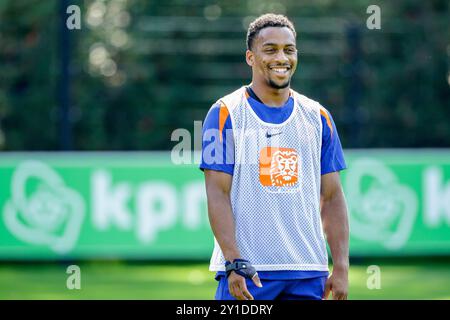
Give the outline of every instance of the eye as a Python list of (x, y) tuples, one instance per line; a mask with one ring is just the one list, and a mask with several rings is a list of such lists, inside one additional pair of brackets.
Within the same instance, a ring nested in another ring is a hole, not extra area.
[(287, 53), (291, 54), (295, 53), (296, 50), (293, 48), (288, 48), (284, 51)]

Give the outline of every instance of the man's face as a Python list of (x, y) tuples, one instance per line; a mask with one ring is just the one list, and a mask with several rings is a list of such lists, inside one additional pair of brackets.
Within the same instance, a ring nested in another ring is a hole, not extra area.
[(270, 87), (276, 89), (282, 89), (288, 87), (292, 76), (295, 71), (297, 64), (297, 53), (295, 37), (292, 31), (286, 27), (268, 27), (261, 30), (254, 39), (251, 51), (247, 51), (247, 63), (253, 68), (253, 81), (258, 82), (264, 81)]

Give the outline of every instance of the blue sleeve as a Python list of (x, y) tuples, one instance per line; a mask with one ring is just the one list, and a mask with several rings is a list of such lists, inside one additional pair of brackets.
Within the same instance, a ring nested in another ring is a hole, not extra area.
[(234, 169), (234, 144), (231, 119), (228, 114), (226, 117), (223, 128), (220, 128), (220, 108), (227, 108), (218, 104), (214, 104), (210, 109), (205, 119), (202, 130), (202, 156), (200, 166), (199, 166), (201, 170), (207, 169), (224, 172), (233, 175)]
[(322, 126), (322, 138), (321, 161), (321, 175), (346, 169), (347, 167), (345, 161), (343, 152), (341, 144), (336, 127), (331, 115), (328, 111), (324, 109), (324, 110), (328, 116), (328, 118), (321, 114)]

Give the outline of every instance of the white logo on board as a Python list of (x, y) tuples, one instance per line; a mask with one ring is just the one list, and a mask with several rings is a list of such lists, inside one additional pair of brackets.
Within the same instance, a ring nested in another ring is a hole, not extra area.
[(402, 248), (409, 238), (417, 216), (418, 206), (418, 201), (417, 196), (411, 188), (398, 182), (397, 178), (393, 172), (382, 163), (373, 159), (363, 158), (354, 161), (346, 177), (346, 191), (349, 198), (350, 219), (351, 231), (352, 236), (363, 240), (381, 243), (388, 249), (395, 250)]
[(67, 187), (61, 177), (46, 164), (35, 160), (29, 160), (21, 163), (14, 172), (11, 185), (11, 199), (7, 201), (4, 207), (3, 214), (5, 225), (13, 235), (22, 241), (37, 245), (45, 245), (51, 248), (56, 253), (63, 254), (72, 250), (78, 239), (85, 212), (85, 206), (82, 198), (77, 192)]

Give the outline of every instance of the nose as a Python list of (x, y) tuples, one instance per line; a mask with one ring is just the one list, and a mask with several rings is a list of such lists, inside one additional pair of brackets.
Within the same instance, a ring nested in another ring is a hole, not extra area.
[(276, 60), (277, 64), (283, 65), (284, 64), (288, 64), (289, 61), (285, 53), (284, 54), (284, 50), (278, 50), (278, 51), (275, 57), (275, 62)]

